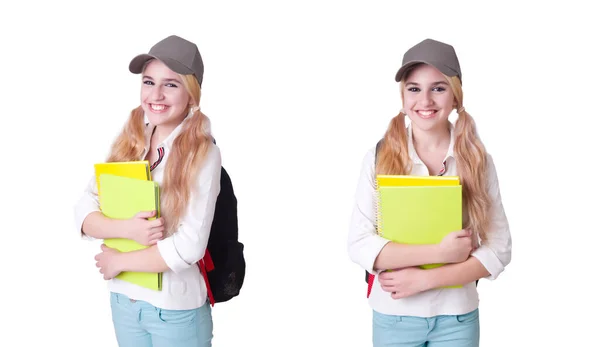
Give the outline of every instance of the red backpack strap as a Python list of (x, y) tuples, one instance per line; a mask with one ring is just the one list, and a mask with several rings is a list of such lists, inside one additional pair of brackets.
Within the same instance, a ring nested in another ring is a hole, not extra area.
[(369, 274), (368, 279), (367, 297), (368, 298), (369, 298), (372, 288), (374, 281), (374, 276), (373, 274)]
[(209, 252), (206, 249), (205, 256), (197, 263), (205, 282), (210, 303), (214, 307), (215, 300), (208, 280), (207, 272), (214, 270), (214, 264), (211, 257)]
[(205, 255), (203, 259), (204, 260), (207, 272), (214, 270), (214, 264), (212, 259), (208, 250), (206, 250), (205, 253)]

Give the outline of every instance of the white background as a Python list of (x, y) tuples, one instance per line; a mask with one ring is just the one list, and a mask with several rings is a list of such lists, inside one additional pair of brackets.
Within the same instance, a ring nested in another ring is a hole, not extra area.
[(30, 346), (51, 343), (81, 346), (116, 346), (105, 284), (93, 263), (100, 245), (81, 240), (73, 222), (73, 206), (93, 171), (92, 164), (105, 158), (110, 144), (132, 109), (138, 105), (139, 76), (128, 73), (129, 60), (172, 33), (198, 43), (206, 66), (201, 109), (208, 115), (239, 200), (240, 239), (246, 246), (247, 274), (241, 296), (214, 308), (214, 346), (370, 346), (371, 316), (365, 295), (364, 271), (347, 258), (346, 239), (354, 191), (364, 153), (377, 142), (402, 105), (394, 78), (405, 50), (427, 37), (451, 43), (458, 53), (464, 77), (465, 107), (474, 116), (482, 139), (495, 160), (514, 242), (513, 261), (496, 282), (480, 281), (481, 346), (596, 345), (599, 289), (591, 284), (597, 272), (598, 239), (598, 156), (597, 133), (599, 77), (598, 31), (591, 7), (585, 1), (500, 3), (494, 6), (464, 1), (296, 1), (138, 1), (66, 2), (60, 1), (6, 3), (0, 4), (0, 102), (0, 130), (4, 159), (0, 162), (2, 218), (0, 225), (1, 346)]

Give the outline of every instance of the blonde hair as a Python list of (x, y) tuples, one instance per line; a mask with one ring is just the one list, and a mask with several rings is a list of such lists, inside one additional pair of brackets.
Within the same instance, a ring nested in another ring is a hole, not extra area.
[[(161, 214), (165, 220), (165, 235), (169, 236), (176, 231), (180, 220), (186, 209), (202, 163), (212, 141), (212, 137), (210, 133), (209, 120), (198, 108), (186, 119), (181, 131), (174, 140), (171, 152), (166, 163), (164, 178), (160, 189), (161, 203)], [(132, 110), (129, 118), (113, 144), (107, 162), (116, 162), (140, 160), (144, 152), (145, 142), (145, 131), (144, 114), (141, 105)], [(184, 86), (190, 96), (191, 100), (195, 106), (199, 106), (201, 88), (196, 78), (192, 75), (180, 75)]]
[[(458, 174), (461, 181), (463, 193), (463, 205), (466, 210), (466, 217), (463, 223), (463, 228), (469, 228), (481, 238), (483, 242), (487, 241), (487, 232), (490, 219), (489, 214), (491, 203), (487, 188), (487, 154), (484, 146), (477, 134), (474, 119), (463, 109), (463, 94), (460, 80), (456, 76), (450, 77), (446, 76), (453, 94), (457, 110), (460, 110), (455, 126), (455, 137), (454, 154), (456, 158)], [(408, 175), (412, 170), (412, 163), (408, 151), (408, 136), (405, 124), (405, 114), (401, 112), (390, 121), (390, 122), (378, 152), (378, 157), (375, 170), (376, 174)], [(403, 98), (405, 78), (400, 83), (402, 100)]]

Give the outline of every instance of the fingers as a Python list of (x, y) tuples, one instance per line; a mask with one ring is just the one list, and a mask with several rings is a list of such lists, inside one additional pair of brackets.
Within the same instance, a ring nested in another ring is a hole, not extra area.
[(107, 275), (104, 270), (105, 270), (104, 268), (100, 268), (99, 271), (99, 273), (103, 275), (103, 279), (105, 280), (109, 280), (113, 277)]
[(378, 279), (379, 282), (381, 286), (388, 285), (393, 285), (397, 280), (396, 276), (395, 276), (394, 272), (383, 272), (379, 274)]
[(135, 217), (138, 218), (150, 218), (155, 216), (156, 215), (156, 211), (142, 211), (138, 213), (137, 213)]
[(381, 288), (385, 292), (386, 292), (390, 293), (396, 290), (396, 286), (390, 285), (383, 285), (382, 283)]
[(455, 237), (470, 237), (471, 235), (471, 233), (469, 229), (464, 229), (457, 231), (455, 235), (457, 236)]
[(379, 282), (390, 280), (391, 280), (393, 276), (391, 272), (386, 271), (382, 271), (384, 272), (379, 273), (378, 278)]
[(393, 281), (390, 277), (389, 279), (383, 278), (384, 279), (380, 278), (378, 280), (381, 286), (391, 285), (393, 282)]
[(149, 238), (151, 240), (156, 239), (160, 239), (162, 237), (163, 233), (162, 231), (158, 230), (154, 230), (150, 233)]
[(406, 297), (405, 293), (401, 292), (393, 292), (391, 295), (392, 299), (397, 299), (395, 300), (400, 299)]
[(458, 240), (458, 245), (460, 245), (462, 247), (467, 247), (471, 248), (473, 245), (473, 243), (471, 239), (466, 237), (462, 237), (461, 240)]
[(151, 233), (148, 238), (148, 243), (151, 245), (155, 244), (162, 238), (163, 234), (162, 232), (159, 231)]
[(469, 239), (465, 239), (464, 242), (465, 242), (465, 246), (468, 247), (469, 251), (469, 253), (474, 250), (473, 246), (473, 242), (470, 237)]
[(149, 222), (150, 229), (151, 228), (163, 228), (164, 226), (164, 219), (165, 218), (161, 217)]

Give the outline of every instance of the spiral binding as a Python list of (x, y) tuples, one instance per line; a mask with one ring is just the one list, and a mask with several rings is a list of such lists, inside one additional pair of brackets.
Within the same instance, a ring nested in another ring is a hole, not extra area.
[[(374, 194), (376, 195), (376, 231), (378, 235), (383, 236), (383, 224), (381, 216), (381, 194), (379, 188), (379, 181), (376, 174), (375, 179), (375, 190)], [(369, 273), (367, 283), (368, 283), (367, 288), (367, 298), (369, 298), (371, 293), (374, 282), (374, 275)]]

